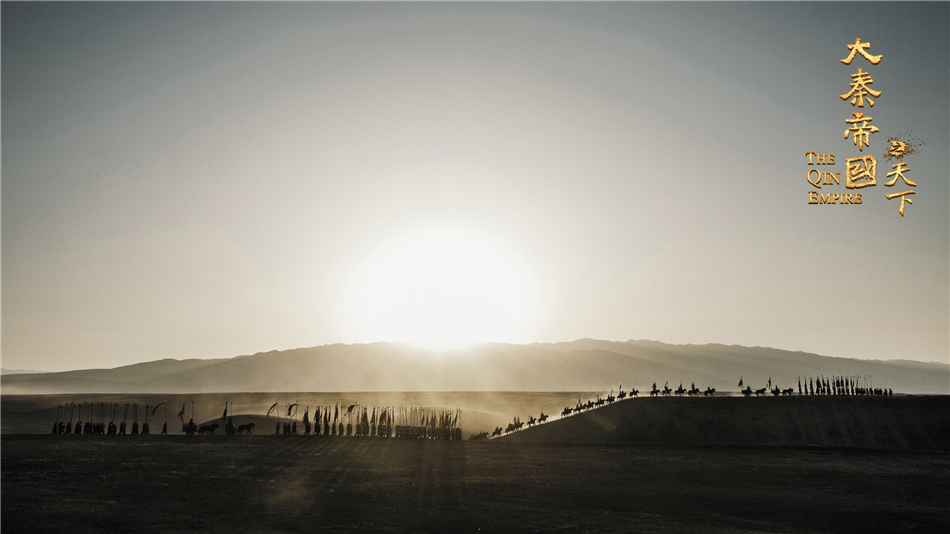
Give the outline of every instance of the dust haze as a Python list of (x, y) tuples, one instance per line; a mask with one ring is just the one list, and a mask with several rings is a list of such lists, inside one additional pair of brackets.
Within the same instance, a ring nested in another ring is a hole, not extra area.
[(674, 345), (653, 341), (618, 342), (586, 339), (565, 343), (538, 343), (526, 345), (488, 343), (457, 350), (435, 351), (398, 343), (342, 344), (261, 353), (224, 359), (162, 360), (109, 369), (94, 369), (52, 373), (3, 375), (3, 394), (104, 393), (171, 393), (345, 391), (387, 392), (476, 391), (607, 391), (623, 386), (649, 391), (653, 382), (713, 387), (720, 391), (736, 391), (739, 379), (762, 388), (767, 382), (785, 388), (796, 386), (799, 377), (830, 376), (860, 376), (900, 393), (925, 394), (947, 394), (950, 381), (950, 365), (899, 360), (880, 361), (837, 358), (770, 348), (715, 345)]

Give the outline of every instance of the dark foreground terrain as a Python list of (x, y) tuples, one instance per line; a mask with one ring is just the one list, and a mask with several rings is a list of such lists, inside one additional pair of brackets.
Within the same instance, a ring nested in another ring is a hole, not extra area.
[(657, 446), (453, 442), (360, 438), (318, 438), (299, 436), (89, 436), (9, 435), (2, 438), (2, 532), (12, 532), (447, 532), (805, 532), (950, 532), (950, 455), (943, 453), (831, 448), (723, 445)]

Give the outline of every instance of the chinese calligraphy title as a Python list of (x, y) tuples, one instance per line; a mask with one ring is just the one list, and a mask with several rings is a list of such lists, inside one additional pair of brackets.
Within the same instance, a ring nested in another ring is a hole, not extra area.
[[(877, 160), (873, 155), (866, 154), (845, 159), (845, 189), (859, 189), (877, 186)], [(859, 67), (851, 76), (850, 91), (839, 95), (840, 100), (849, 101), (853, 108), (875, 107), (875, 99), (880, 98), (884, 92), (869, 88), (874, 82), (870, 72)], [(910, 142), (905, 142), (895, 137), (890, 137), (890, 146), (885, 155), (886, 160), (896, 160), (887, 176), (892, 179), (883, 183), (883, 187), (894, 187), (900, 179), (905, 187), (918, 187), (905, 175), (911, 170), (903, 158), (915, 152), (916, 146)], [(870, 145), (871, 135), (880, 132), (879, 128), (871, 124), (873, 118), (860, 111), (855, 111), (844, 121), (849, 126), (843, 133), (844, 140), (851, 137), (853, 145), (861, 152)], [(809, 204), (862, 204), (861, 193), (830, 193), (822, 194), (816, 191), (809, 191)], [(859, 54), (874, 67), (882, 62), (883, 55), (870, 55), (869, 50), (872, 43), (856, 38), (854, 44), (847, 44), (850, 54), (839, 62), (849, 66)], [(807, 182), (817, 189), (824, 185), (840, 184), (840, 173), (826, 172), (810, 169), (806, 174)], [(908, 196), (917, 193), (912, 188), (904, 191), (884, 194), (887, 200), (902, 198), (898, 212), (903, 217), (905, 213), (905, 204), (914, 204)], [(808, 165), (834, 165), (834, 154), (820, 154), (810, 151), (805, 153), (808, 158)]]

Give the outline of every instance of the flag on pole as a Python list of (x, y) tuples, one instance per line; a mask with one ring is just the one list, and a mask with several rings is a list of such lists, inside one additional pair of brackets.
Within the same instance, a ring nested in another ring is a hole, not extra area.
[(743, 385), (743, 380), (741, 376), (740, 378), (740, 382), (739, 380), (738, 387), (740, 387), (740, 389)]
[(771, 378), (769, 377), (768, 381), (767, 388), (770, 388), (771, 386)]
[(183, 402), (183, 407), (181, 411), (179, 413), (177, 417), (183, 424), (183, 419), (185, 412), (185, 405)]
[(228, 411), (227, 401), (225, 407), (222, 417), (222, 419), (223, 419), (227, 417), (227, 409)]
[(162, 402), (154, 407), (151, 412), (151, 415), (154, 416), (158, 408), (165, 404), (166, 404), (166, 402)]
[(291, 415), (293, 407), (297, 406), (297, 403), (295, 403), (288, 406), (287, 415), (289, 418)]
[(278, 403), (276, 401), (269, 409), (266, 414), (265, 418), (269, 417), (269, 415), (278, 405)]

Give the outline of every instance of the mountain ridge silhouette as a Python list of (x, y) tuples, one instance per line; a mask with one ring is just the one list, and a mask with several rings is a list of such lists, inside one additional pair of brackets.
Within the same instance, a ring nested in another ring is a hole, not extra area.
[(722, 344), (676, 345), (647, 340), (610, 341), (583, 339), (568, 342), (523, 344), (483, 343), (464, 348), (440, 351), (414, 347), (403, 343), (337, 344), (256, 353), (228, 358), (175, 360), (169, 358), (113, 368), (3, 375), (2, 394), (196, 392), (319, 391), (594, 391), (633, 387), (648, 391), (653, 382), (677, 387), (680, 383), (725, 391), (736, 391), (739, 379), (755, 388), (764, 387), (768, 381), (783, 388), (797, 387), (798, 377), (867, 376), (874, 387), (885, 387), (901, 393), (924, 394), (950, 394), (950, 364), (897, 360), (867, 360), (832, 357), (799, 351)]

